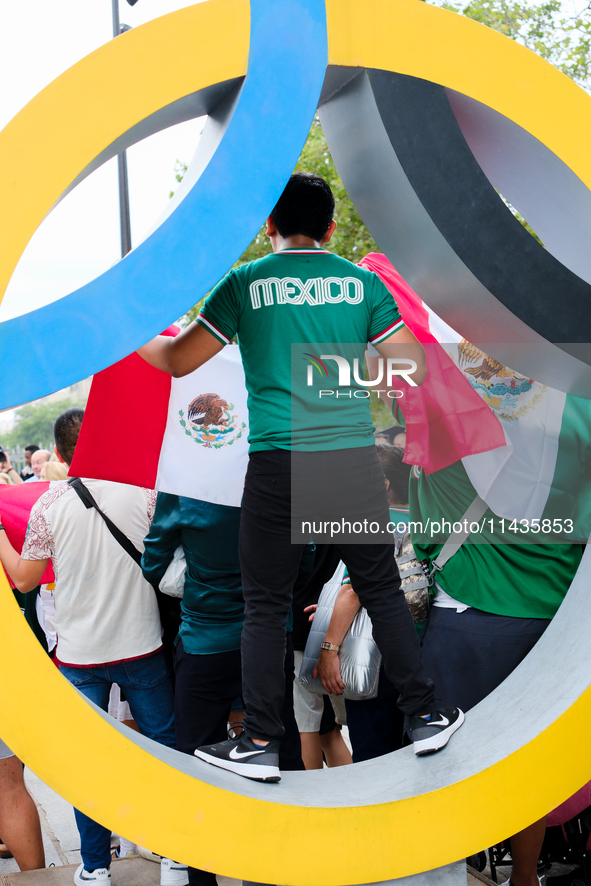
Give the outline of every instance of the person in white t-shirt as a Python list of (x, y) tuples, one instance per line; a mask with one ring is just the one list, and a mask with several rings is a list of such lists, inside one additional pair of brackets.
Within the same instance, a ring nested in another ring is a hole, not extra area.
[[(155, 591), (143, 577), (140, 567), (111, 534), (103, 518), (94, 507), (86, 508), (73, 487), (65, 481), (54, 484), (33, 506), (22, 555), (15, 552), (0, 525), (0, 557), (18, 590), (27, 593), (37, 586), (50, 559), (55, 573), (55, 624), (58, 637), (58, 658), (63, 676), (106, 712), (112, 683), (123, 688), (137, 726), (144, 735), (170, 747), (175, 747), (173, 686), (171, 669), (162, 646), (162, 631)], [(154, 512), (156, 492), (102, 480), (84, 480), (84, 484), (101, 509), (141, 552), (144, 538), (148, 532)], [(82, 863), (73, 878), (77, 886), (110, 883), (110, 831), (75, 809), (81, 840)], [(57, 417), (54, 430), (58, 459), (69, 465), (72, 459), (84, 412), (74, 406)], [(186, 867), (163, 858), (161, 870), (161, 886), (185, 886), (188, 882)]]

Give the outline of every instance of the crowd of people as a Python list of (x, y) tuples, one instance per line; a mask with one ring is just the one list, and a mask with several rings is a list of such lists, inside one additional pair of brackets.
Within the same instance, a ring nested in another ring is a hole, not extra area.
[[(335, 228), (334, 200), (327, 184), (317, 176), (294, 174), (266, 224), (273, 254), (233, 271), (214, 289), (196, 321), (175, 338), (158, 337), (138, 351), (147, 362), (177, 377), (193, 371), (238, 336), (249, 395), (250, 455), (241, 509), (99, 480), (78, 479), (53, 483), (32, 508), (24, 549), (15, 551), (0, 524), (0, 558), (17, 589), (26, 595), (36, 590), (50, 561), (55, 573), (54, 658), (65, 678), (106, 712), (113, 683), (121, 689), (138, 729), (151, 739), (246, 778), (276, 784), (283, 771), (346, 765), (385, 754), (411, 743), (417, 756), (439, 752), (463, 723), (464, 713), (497, 686), (530, 650), (559, 606), (581, 557), (576, 545), (497, 546), (493, 537), (485, 545), (464, 545), (438, 575), (428, 620), (413, 620), (397, 567), (414, 559), (431, 564), (440, 550), (410, 539), (405, 528), (416, 512), (419, 494), (437, 488), (448, 496), (453, 522), (476, 495), (460, 463), (428, 475), (404, 465), (404, 429), (392, 428), (375, 437), (366, 399), (342, 400), (327, 416), (300, 390), (303, 407), (293, 436), (291, 343), (345, 342), (352, 359), (362, 360), (369, 341), (387, 358), (412, 360), (411, 381), (420, 385), (426, 373), (423, 349), (401, 319), (393, 298), (377, 277), (326, 250)], [(42, 849), (16, 758), (0, 742), (0, 835), (23, 869), (40, 865)], [(360, 607), (368, 611), (382, 662), (376, 698), (342, 703), (345, 687), (339, 664), (339, 647)], [(328, 695), (311, 694), (295, 679), (320, 591), (343, 562), (347, 568), (315, 669)], [(10, 483), (60, 478), (47, 473), (54, 463), (68, 474), (84, 413), (74, 407), (61, 414), (54, 425), (55, 453), (33, 451), (29, 478), (17, 477), (5, 452), (4, 473)], [(110, 883), (111, 832), (76, 809), (82, 860), (73, 878), (77, 885)], [(544, 831), (543, 819), (512, 838), (513, 886), (537, 886), (536, 864)], [(372, 537), (293, 537), (293, 526), (304, 515), (320, 521), (364, 521), (385, 528), (379, 545)], [(162, 858), (161, 886), (215, 886), (215, 874)], [(159, 587), (179, 548), (187, 560), (182, 601), (163, 595)], [(6, 808), (10, 778), (22, 831), (9, 827)], [(340, 729), (347, 722), (352, 755)]]
[(30, 444), (24, 448), (25, 462), (23, 469), (19, 473), (12, 465), (9, 452), (0, 447), (0, 483), (4, 485), (18, 485), (24, 482), (52, 481), (66, 479), (67, 475), (67, 468), (59, 462), (57, 455), (34, 444)]

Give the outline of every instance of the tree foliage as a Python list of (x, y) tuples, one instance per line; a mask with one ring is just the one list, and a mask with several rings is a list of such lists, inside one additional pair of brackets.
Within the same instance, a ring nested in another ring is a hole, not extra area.
[(436, 5), (458, 12), (495, 30), (524, 45), (554, 65), (585, 89), (589, 89), (591, 69), (591, 3), (567, 5), (560, 0), (550, 0), (536, 4), (514, 0), (471, 0), (466, 4), (444, 0)]
[(1, 441), (3, 447), (8, 449), (18, 445), (23, 447), (32, 443), (42, 448), (51, 450), (54, 442), (53, 433), (53, 427), (56, 419), (60, 413), (75, 404), (68, 400), (53, 402), (31, 403), (23, 406), (16, 410), (16, 424), (12, 431), (4, 435)]

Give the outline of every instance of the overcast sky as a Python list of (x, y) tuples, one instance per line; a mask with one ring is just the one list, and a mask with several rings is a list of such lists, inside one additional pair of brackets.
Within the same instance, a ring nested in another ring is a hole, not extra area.
[[(68, 294), (109, 268), (120, 256), (117, 162), (114, 158), (90, 176), (65, 198), (40, 226), (23, 255), (0, 306), (0, 321), (19, 315)], [(0, 130), (45, 86), (77, 61), (112, 38), (111, 0), (28, 0), (21, 2), (1, 0), (0, 12)], [(148, 230), (167, 204), (169, 192), (176, 187), (174, 167), (177, 159), (189, 162), (195, 150), (204, 120), (187, 122), (158, 134), (128, 150), (132, 237), (134, 244)], [(124, 0), (119, 0), (121, 21), (133, 27), (172, 11), (193, 4), (180, 0), (139, 0), (133, 8)]]

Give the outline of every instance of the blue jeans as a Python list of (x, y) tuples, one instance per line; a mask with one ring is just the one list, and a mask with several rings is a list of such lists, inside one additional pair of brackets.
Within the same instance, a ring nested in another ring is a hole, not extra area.
[[(60, 666), (61, 673), (85, 696), (103, 710), (107, 711), (111, 684), (116, 683), (121, 687), (130, 706), (132, 715), (143, 735), (171, 748), (175, 748), (174, 713), (174, 697), (172, 673), (164, 652), (160, 651), (147, 657), (114, 665), (85, 668)], [(111, 831), (74, 809), (78, 829), (80, 834), (82, 860), (87, 871), (111, 867), (110, 844)]]

